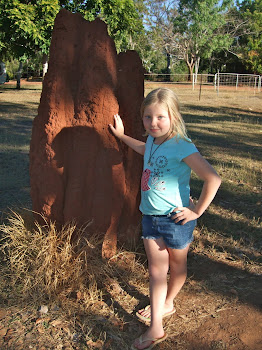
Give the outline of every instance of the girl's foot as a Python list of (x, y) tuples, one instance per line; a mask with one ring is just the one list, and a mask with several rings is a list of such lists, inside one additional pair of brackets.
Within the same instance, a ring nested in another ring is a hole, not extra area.
[[(150, 321), (151, 319), (151, 310), (150, 305), (147, 305), (145, 308), (141, 309), (136, 313), (137, 317), (144, 321)], [(169, 316), (170, 316), (176, 312), (176, 310), (173, 306), (167, 305), (164, 306), (163, 318)]]
[(167, 334), (165, 334), (162, 330), (162, 336), (153, 336), (154, 332), (150, 331), (150, 329), (145, 333), (140, 336), (140, 337), (135, 340), (131, 348), (133, 349), (131, 350), (144, 350), (151, 349), (157, 344), (163, 341), (167, 338)]

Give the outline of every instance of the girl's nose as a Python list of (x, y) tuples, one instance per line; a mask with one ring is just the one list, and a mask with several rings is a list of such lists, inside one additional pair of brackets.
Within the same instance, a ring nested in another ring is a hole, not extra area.
[(151, 121), (151, 126), (156, 126), (157, 124), (157, 119), (156, 118), (152, 118)]

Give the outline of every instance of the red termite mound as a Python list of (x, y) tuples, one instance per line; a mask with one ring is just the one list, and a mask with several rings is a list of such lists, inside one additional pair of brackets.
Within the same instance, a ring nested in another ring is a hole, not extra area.
[(127, 240), (132, 241), (137, 236), (135, 232), (139, 226), (140, 216), (138, 209), (140, 176), (142, 168), (142, 157), (118, 141), (109, 130), (108, 124), (113, 122), (113, 115), (118, 113), (122, 116), (126, 133), (140, 140), (143, 132), (139, 109), (144, 95), (144, 80), (142, 63), (137, 53), (133, 51), (117, 54), (113, 40), (108, 36), (106, 24), (98, 19), (92, 22), (85, 21), (80, 15), (61, 10), (56, 18), (51, 42), (49, 68), (44, 80), (42, 94), (37, 116), (33, 124), (30, 154), (31, 195), (34, 211), (41, 214), (48, 220), (54, 221), (60, 226), (73, 220), (80, 226), (91, 222), (86, 233), (87, 237), (90, 232), (98, 232), (104, 235), (102, 253), (104, 257), (109, 257), (116, 252), (117, 239), (122, 243)]

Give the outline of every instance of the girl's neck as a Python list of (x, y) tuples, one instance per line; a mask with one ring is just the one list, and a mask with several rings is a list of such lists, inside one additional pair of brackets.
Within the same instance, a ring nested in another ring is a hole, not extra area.
[(160, 144), (165, 142), (169, 140), (174, 136), (172, 132), (168, 135), (167, 134), (163, 136), (158, 138), (154, 138), (154, 139), (153, 143), (157, 145), (161, 145)]

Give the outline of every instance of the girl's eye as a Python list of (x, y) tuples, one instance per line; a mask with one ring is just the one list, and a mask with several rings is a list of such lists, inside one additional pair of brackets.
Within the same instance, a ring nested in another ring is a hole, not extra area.
[(151, 119), (151, 116), (146, 115), (144, 118), (147, 119)]

